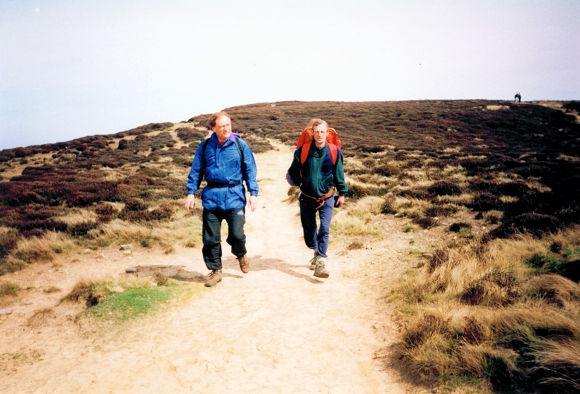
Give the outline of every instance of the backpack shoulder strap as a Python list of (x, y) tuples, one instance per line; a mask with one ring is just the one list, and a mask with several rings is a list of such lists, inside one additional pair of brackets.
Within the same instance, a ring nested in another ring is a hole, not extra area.
[(332, 160), (332, 164), (335, 165), (336, 165), (337, 160), (338, 156), (338, 148), (335, 144), (329, 143), (327, 143), (328, 149), (329, 152)]
[(244, 155), (240, 140), (242, 138), (236, 135), (235, 134), (235, 139), (238, 150), (240, 154), (241, 160), (241, 166), (242, 174), (242, 178), (244, 178), (246, 172), (246, 168), (244, 159)]
[(206, 161), (205, 154), (210, 138), (206, 138), (202, 143), (203, 144), (202, 149), (202, 171), (200, 172), (204, 173), (205, 171), (206, 165)]
[(312, 143), (308, 142), (302, 145), (301, 150), (300, 160), (301, 164), (304, 164), (307, 159), (311, 144)]

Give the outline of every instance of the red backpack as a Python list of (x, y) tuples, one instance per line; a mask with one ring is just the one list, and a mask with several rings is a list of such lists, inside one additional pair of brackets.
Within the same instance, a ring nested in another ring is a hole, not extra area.
[[(309, 151), (312, 143), (313, 137), (313, 133), (311, 128), (305, 128), (299, 138), (296, 144), (296, 148), (302, 147), (301, 155), (300, 160), (301, 164), (304, 164), (308, 156)], [(335, 165), (337, 160), (338, 154), (338, 148), (342, 147), (341, 141), (335, 129), (331, 128), (328, 128), (328, 133), (326, 138), (333, 165)]]

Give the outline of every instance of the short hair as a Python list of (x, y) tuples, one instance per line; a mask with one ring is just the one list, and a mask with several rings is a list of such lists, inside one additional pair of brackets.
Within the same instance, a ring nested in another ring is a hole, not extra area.
[(327, 122), (321, 119), (317, 118), (314, 118), (310, 120), (307, 126), (307, 128), (315, 129), (313, 128), (315, 127), (322, 124), (326, 126), (328, 129), (328, 125)]
[(219, 112), (213, 114), (210, 119), (209, 124), (210, 128), (213, 129), (213, 128), (216, 124), (218, 118), (223, 116), (226, 117), (231, 120), (231, 118), (229, 114), (227, 112), (223, 111), (219, 111)]

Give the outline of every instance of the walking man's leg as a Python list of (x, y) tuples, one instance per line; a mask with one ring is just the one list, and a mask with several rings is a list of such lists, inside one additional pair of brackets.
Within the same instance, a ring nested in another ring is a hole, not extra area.
[(309, 201), (307, 197), (301, 196), (300, 199), (300, 215), (304, 238), (305, 243), (308, 248), (313, 249), (316, 253), (317, 249), (317, 235), (316, 214), (316, 210), (314, 205)]
[(222, 218), (218, 215), (216, 211), (204, 210), (202, 215), (203, 219), (202, 232), (202, 237), (203, 243), (202, 254), (207, 268), (211, 271), (205, 284), (208, 288), (216, 284), (221, 281), (222, 273), (221, 274), (222, 267), (221, 258), (222, 254), (221, 245), (221, 236), (220, 231)]
[(246, 255), (247, 251), (246, 246), (246, 239), (244, 231), (245, 219), (245, 214), (244, 209), (238, 209), (227, 212), (226, 219), (228, 226), (228, 236), (227, 241), (230, 246), (231, 244), (231, 251), (237, 258), (240, 265), (240, 269), (246, 274), (249, 270), (249, 260)]
[(330, 228), (334, 207), (334, 197), (330, 197), (324, 201), (324, 205), (318, 209), (320, 224), (317, 235), (317, 255), (319, 256), (315, 265), (314, 276), (322, 278), (329, 278), (329, 273), (326, 268), (326, 263), (327, 251), (329, 242)]

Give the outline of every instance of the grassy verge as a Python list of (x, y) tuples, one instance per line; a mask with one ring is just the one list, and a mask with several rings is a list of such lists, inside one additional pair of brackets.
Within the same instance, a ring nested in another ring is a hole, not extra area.
[(441, 389), (451, 391), (487, 390), (501, 392), (578, 392), (580, 385), (580, 289), (578, 285), (578, 263), (579, 229), (571, 229), (539, 239), (524, 235), (510, 240), (488, 241), (468, 238), (443, 245), (435, 251), (424, 266), (407, 272), (390, 291), (389, 299), (396, 305), (396, 314), (401, 330), (397, 356), (404, 360), (405, 368), (421, 380)]

